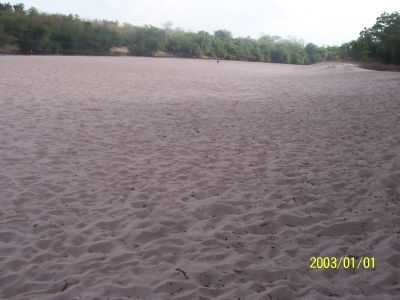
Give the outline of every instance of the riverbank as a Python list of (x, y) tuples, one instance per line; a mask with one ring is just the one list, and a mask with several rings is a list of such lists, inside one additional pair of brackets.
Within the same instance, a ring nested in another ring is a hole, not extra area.
[(379, 63), (360, 63), (359, 65), (361, 68), (379, 71), (385, 71), (400, 72), (400, 65), (387, 64)]

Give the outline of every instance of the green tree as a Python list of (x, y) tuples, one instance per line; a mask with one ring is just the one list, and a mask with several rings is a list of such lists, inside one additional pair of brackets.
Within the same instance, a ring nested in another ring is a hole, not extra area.
[(234, 38), (228, 30), (217, 30), (212, 34), (202, 31), (195, 33), (172, 28), (172, 23), (167, 23), (163, 29), (152, 26), (136, 26), (101, 20), (86, 21), (75, 15), (45, 14), (34, 8), (25, 9), (22, 4), (0, 3), (0, 49), (12, 49), (25, 53), (79, 54), (96, 55), (102, 55), (109, 54), (112, 47), (127, 47), (131, 55), (155, 56), (158, 51), (168, 52), (172, 55), (186, 57), (216, 57), (225, 59), (299, 64), (312, 63), (341, 56), (356, 57), (384, 57), (387, 62), (395, 62), (399, 60), (399, 21), (398, 14), (382, 15), (375, 26), (365, 30), (358, 40), (350, 43), (346, 47), (334, 48), (323, 48), (309, 43), (305, 48), (302, 41), (265, 35), (256, 40), (250, 37), (242, 38)]
[(394, 12), (392, 13), (383, 13), (376, 19), (376, 23), (370, 28), (364, 28), (358, 39), (349, 43), (343, 45), (342, 48), (347, 56), (357, 60), (370, 61), (380, 61), (385, 63), (400, 64), (400, 12)]
[(305, 49), (307, 56), (307, 61), (312, 64), (317, 62), (321, 61), (321, 58), (318, 46), (317, 46), (314, 44), (310, 43), (306, 45)]
[(217, 38), (224, 40), (230, 40), (232, 39), (232, 35), (229, 31), (225, 30), (218, 30), (214, 32), (214, 36)]

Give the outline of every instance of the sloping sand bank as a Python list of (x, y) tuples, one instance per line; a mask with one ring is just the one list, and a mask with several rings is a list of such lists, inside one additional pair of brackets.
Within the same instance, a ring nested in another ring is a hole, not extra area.
[[(312, 66), (296, 66), (253, 63), (174, 59), (59, 57), (23, 57), (3, 56), (0, 60), (0, 299), (114, 300), (129, 299), (203, 299), (280, 299), (353, 299), (397, 299), (400, 293), (400, 73), (366, 71), (347, 64), (324, 64)], [(375, 256), (376, 270), (310, 270), (310, 256)]]

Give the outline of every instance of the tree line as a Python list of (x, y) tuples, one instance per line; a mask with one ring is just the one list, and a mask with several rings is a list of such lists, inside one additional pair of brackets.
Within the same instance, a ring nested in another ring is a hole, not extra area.
[(218, 30), (211, 34), (205, 31), (189, 32), (179, 29), (173, 29), (170, 23), (163, 28), (159, 28), (152, 26), (137, 26), (110, 21), (84, 20), (75, 15), (67, 15), (42, 13), (34, 8), (25, 9), (23, 4), (12, 5), (8, 3), (0, 4), (0, 53), (47, 54), (82, 55), (109, 55), (112, 48), (118, 47), (126, 49), (129, 55), (146, 56), (161, 56), (168, 55), (180, 57), (209, 58), (299, 64), (310, 64), (327, 60), (350, 59), (380, 59), (392, 63), (398, 63), (399, 53), (399, 13), (381, 15), (379, 19), (379, 24), (362, 32), (358, 40), (345, 44), (340, 47), (320, 47), (311, 43), (305, 45), (301, 40), (291, 39), (286, 39), (276, 36), (264, 35), (257, 39), (240, 37), (234, 38), (228, 30)]
[(136, 26), (115, 22), (94, 20), (90, 21), (81, 19), (78, 16), (40, 13), (36, 8), (25, 9), (23, 4), (12, 5), (0, 3), (0, 51), (11, 53), (38, 54), (65, 54), (108, 55), (112, 47), (126, 47), (130, 55), (153, 56), (166, 54), (181, 57), (203, 57), (238, 60), (301, 64), (314, 63), (329, 58), (328, 49), (309, 44), (305, 46), (302, 41), (293, 39), (284, 39), (277, 36), (263, 36), (258, 39), (248, 38), (233, 38), (231, 33), (226, 30), (217, 30), (213, 34), (203, 31), (195, 33), (172, 28), (168, 23), (163, 29), (152, 26)]
[(400, 12), (395, 12), (393, 13), (383, 13), (376, 19), (376, 23), (370, 28), (365, 28), (361, 32), (358, 39), (342, 45), (342, 56), (345, 58), (349, 58), (360, 61), (369, 62), (369, 61), (376, 62), (380, 62), (390, 64), (400, 64)]

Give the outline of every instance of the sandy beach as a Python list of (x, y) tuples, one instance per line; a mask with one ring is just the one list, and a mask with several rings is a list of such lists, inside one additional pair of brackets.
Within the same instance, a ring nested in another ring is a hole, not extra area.
[[(319, 300), (345, 299), (352, 300), (387, 300), (400, 298), (400, 73), (365, 70), (350, 64), (328, 63), (306, 66), (223, 61), (219, 64), (212, 60), (92, 57), (0, 56), (0, 299), (37, 300), (165, 300), (287, 300), (296, 299)], [(311, 256), (343, 257), (375, 257), (376, 270), (319, 270), (310, 268)]]

